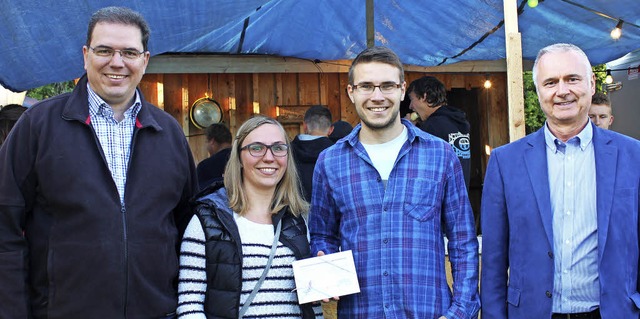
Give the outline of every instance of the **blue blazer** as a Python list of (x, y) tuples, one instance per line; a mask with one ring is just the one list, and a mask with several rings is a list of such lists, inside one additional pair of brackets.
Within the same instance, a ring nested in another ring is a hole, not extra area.
[[(551, 317), (554, 269), (554, 262), (552, 216), (544, 128), (517, 141), (495, 149), (491, 154), (484, 182), (481, 208), (483, 241), (481, 284), (482, 319), (504, 318), (527, 318), (538, 319)], [(598, 247), (598, 263), (600, 287), (600, 309), (602, 318), (640, 318), (639, 267), (639, 224), (640, 141), (617, 133), (601, 129), (590, 123), (593, 127), (593, 139), (596, 167)]]

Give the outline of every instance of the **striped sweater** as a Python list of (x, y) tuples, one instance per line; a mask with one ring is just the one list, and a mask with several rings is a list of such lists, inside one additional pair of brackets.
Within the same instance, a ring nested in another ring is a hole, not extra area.
[[(179, 295), (178, 316), (185, 319), (206, 318), (204, 311), (204, 305), (206, 288), (206, 278), (205, 235), (199, 219), (195, 215), (188, 226), (184, 235), (181, 249), (179, 283)], [(272, 265), (258, 293), (243, 318), (301, 318), (301, 312), (297, 300), (297, 296), (294, 290), (295, 286), (291, 263), (296, 259), (291, 250), (279, 242)], [(260, 277), (268, 259), (274, 235), (273, 225), (260, 224), (252, 222), (241, 216), (234, 214), (242, 242), (243, 261), (242, 275), (243, 281), (240, 302), (242, 306)], [(322, 318), (322, 308), (318, 306), (313, 308), (317, 318)]]

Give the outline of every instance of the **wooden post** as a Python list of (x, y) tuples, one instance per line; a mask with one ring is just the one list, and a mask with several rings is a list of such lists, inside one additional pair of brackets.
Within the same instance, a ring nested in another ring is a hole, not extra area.
[(375, 37), (374, 14), (374, 1), (372, 0), (366, 0), (366, 29), (367, 43), (367, 47), (370, 48), (374, 46), (375, 44)]
[(228, 105), (229, 117), (229, 128), (232, 133), (232, 136), (235, 136), (237, 123), (236, 118), (236, 102), (235, 81), (235, 77), (232, 75), (227, 78)]
[(524, 107), (523, 84), (522, 52), (521, 35), (518, 30), (517, 0), (503, 0), (504, 12), (504, 18), (506, 49), (508, 101), (509, 127), (509, 141), (512, 142), (525, 136)]
[(188, 87), (189, 79), (188, 75), (184, 74), (182, 75), (183, 81), (183, 85), (181, 91), (181, 102), (182, 106), (181, 115), (182, 120), (181, 123), (184, 133), (188, 141), (190, 140), (190, 114), (189, 93), (189, 89)]

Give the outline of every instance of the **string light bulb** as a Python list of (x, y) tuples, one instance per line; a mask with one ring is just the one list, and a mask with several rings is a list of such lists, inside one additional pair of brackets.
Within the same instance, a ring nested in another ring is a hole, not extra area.
[(488, 157), (491, 154), (492, 150), (491, 146), (487, 145), (485, 145), (485, 153)]
[(613, 78), (611, 72), (611, 70), (607, 70), (605, 79), (605, 83), (608, 84), (612, 84), (613, 82)]
[(534, 8), (538, 5), (539, 1), (537, 0), (528, 0), (527, 3), (529, 7)]
[(484, 84), (484, 88), (486, 89), (490, 89), (492, 85), (492, 82), (490, 80), (489, 74), (486, 74)]
[(615, 28), (611, 31), (610, 35), (614, 40), (618, 40), (621, 36), (622, 35), (622, 31), (621, 29), (623, 24), (623, 20), (618, 20), (618, 22)]

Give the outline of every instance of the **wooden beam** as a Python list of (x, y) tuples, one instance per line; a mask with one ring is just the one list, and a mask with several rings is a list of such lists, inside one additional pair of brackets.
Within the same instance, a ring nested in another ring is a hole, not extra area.
[(521, 35), (518, 30), (518, 25), (517, 4), (516, 0), (503, 0), (504, 12), (504, 20), (506, 48), (508, 102), (509, 118), (509, 140), (512, 142), (525, 136), (524, 106), (523, 85), (522, 46), (521, 39)]
[[(243, 55), (161, 55), (152, 57), (146, 70), (147, 74), (162, 74), (185, 73), (193, 74), (202, 73), (347, 73), (351, 64), (351, 60), (342, 60), (315, 62), (311, 60), (287, 57)], [(493, 61), (466, 61), (440, 66), (427, 66), (405, 65), (405, 71), (412, 72), (439, 73), (473, 73), (506, 72), (507, 68), (506, 60), (497, 60)], [(525, 61), (525, 62), (530, 70), (532, 61)]]
[(182, 121), (180, 121), (181, 125), (182, 125), (185, 136), (187, 136), (187, 140), (189, 140), (190, 132), (190, 114), (189, 93), (189, 89), (188, 87), (189, 79), (188, 75), (184, 74), (186, 75), (182, 75), (183, 81), (183, 85), (181, 89), (181, 117)]
[(351, 63), (350, 60), (322, 62), (316, 63), (312, 60), (285, 57), (269, 56), (235, 55), (163, 55), (152, 57), (145, 73), (249, 73), (296, 73), (347, 72)]
[(235, 136), (238, 124), (236, 120), (236, 109), (237, 105), (236, 103), (235, 80), (235, 76), (228, 76), (226, 85), (227, 87), (228, 102), (229, 122), (229, 128), (233, 136)]
[(253, 74), (252, 79), (252, 97), (253, 113), (256, 114), (262, 113), (261, 112), (260, 98), (259, 93), (260, 93), (259, 86), (259, 75), (257, 74)]
[(327, 80), (327, 75), (325, 74), (320, 74), (318, 75), (319, 81), (319, 100), (321, 105), (329, 106), (328, 105), (328, 100), (329, 94)]
[(370, 48), (375, 45), (375, 35), (374, 12), (374, 0), (366, 0), (366, 27), (367, 47)]

